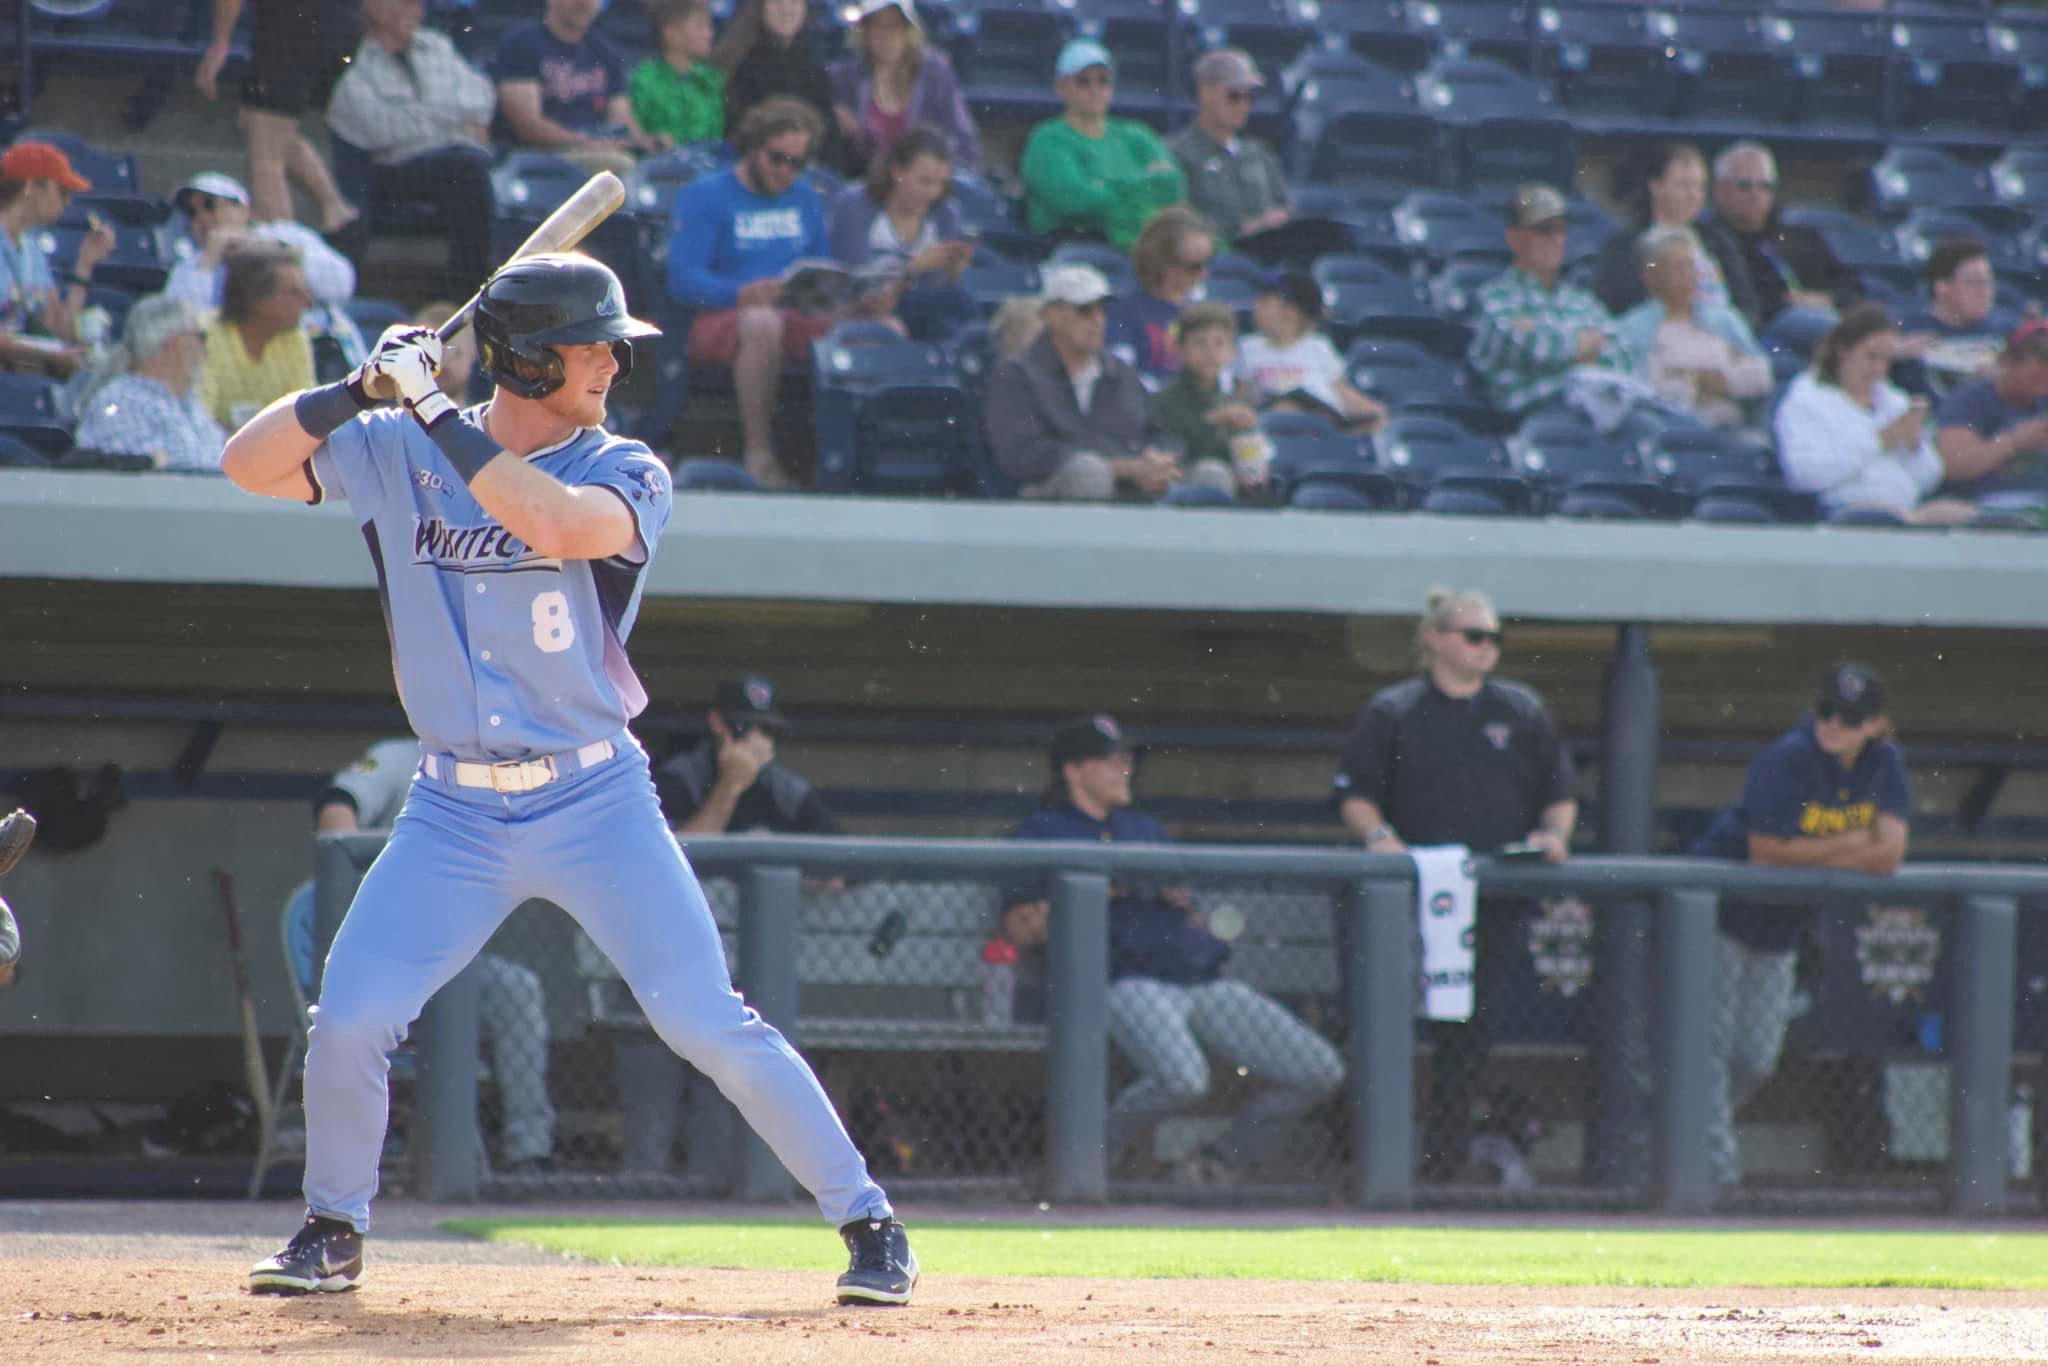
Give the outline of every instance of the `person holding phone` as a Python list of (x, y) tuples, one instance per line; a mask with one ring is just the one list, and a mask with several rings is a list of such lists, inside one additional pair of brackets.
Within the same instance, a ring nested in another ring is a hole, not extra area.
[(863, 182), (848, 185), (833, 202), (829, 233), (834, 258), (855, 267), (887, 262), (903, 269), (905, 281), (896, 298), (896, 315), (914, 339), (940, 341), (975, 318), (973, 299), (958, 285), (977, 247), (963, 228), (951, 194), (952, 157), (947, 138), (935, 128), (919, 125), (906, 130), (873, 159)]
[(1831, 514), (1857, 509), (1879, 509), (1914, 524), (1950, 525), (1971, 520), (1977, 506), (1958, 498), (1930, 498), (1945, 476), (1945, 468), (1927, 427), (1928, 400), (1912, 399), (1885, 379), (1900, 344), (1897, 326), (1881, 306), (1863, 303), (1845, 313), (1815, 349), (1812, 368), (1793, 381), (1774, 419), (1781, 462), (1789, 485), (1817, 493), (1825, 510)]
[[(1577, 815), (1574, 764), (1541, 697), (1522, 684), (1496, 677), (1503, 641), (1499, 617), (1484, 593), (1436, 587), (1429, 591), (1415, 637), (1421, 674), (1376, 693), (1363, 707), (1342, 751), (1332, 787), (1346, 828), (1374, 854), (1403, 853), (1412, 846), (1461, 845), (1481, 854), (1516, 845), (1534, 846), (1551, 864), (1566, 860)], [(1420, 1033), (1434, 1046), (1420, 1155), (1424, 1179), (1451, 1180), (1462, 1163), (1471, 1129), (1472, 1105), (1487, 1057), (1497, 1002), (1486, 992), (1488, 977), (1504, 970), (1518, 947), (1515, 934), (1527, 905), (1482, 896), (1477, 907), (1473, 1014), (1468, 1021), (1425, 1020)]]

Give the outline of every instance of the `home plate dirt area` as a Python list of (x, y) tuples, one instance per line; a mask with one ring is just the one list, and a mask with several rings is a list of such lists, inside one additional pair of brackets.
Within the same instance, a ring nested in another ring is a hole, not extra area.
[[(342, 1359), (353, 1361), (498, 1360), (638, 1362), (961, 1363), (1290, 1359), (1411, 1363), (1996, 1362), (2048, 1359), (2048, 1294), (1897, 1289), (1707, 1291), (1612, 1288), (1517, 1288), (1230, 1280), (1092, 1280), (950, 1276), (929, 1265), (912, 1307), (853, 1310), (833, 1304), (831, 1273), (627, 1268), (573, 1261), (537, 1250), (472, 1242), (437, 1230), (437, 1219), (490, 1212), (395, 1203), (379, 1208), (364, 1285), (351, 1294), (296, 1298), (251, 1297), (243, 1287), (247, 1265), (283, 1243), (298, 1215), (277, 1203), (0, 1202), (0, 1359), (43, 1366), (170, 1352), (187, 1360)], [(608, 1207), (607, 1213), (655, 1215), (676, 1209)]]

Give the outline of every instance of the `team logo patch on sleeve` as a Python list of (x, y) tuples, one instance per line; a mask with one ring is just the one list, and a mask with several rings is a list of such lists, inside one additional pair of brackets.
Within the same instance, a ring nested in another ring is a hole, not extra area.
[(644, 496), (647, 500), (657, 502), (670, 492), (670, 481), (667, 472), (653, 462), (639, 461), (625, 467), (624, 474), (636, 487), (630, 495), (636, 502)]

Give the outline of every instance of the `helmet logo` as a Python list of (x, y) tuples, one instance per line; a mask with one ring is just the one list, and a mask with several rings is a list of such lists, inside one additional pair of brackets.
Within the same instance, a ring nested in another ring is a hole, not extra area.
[(613, 317), (622, 315), (626, 312), (621, 287), (615, 279), (607, 289), (604, 296), (598, 303), (595, 309), (596, 317)]

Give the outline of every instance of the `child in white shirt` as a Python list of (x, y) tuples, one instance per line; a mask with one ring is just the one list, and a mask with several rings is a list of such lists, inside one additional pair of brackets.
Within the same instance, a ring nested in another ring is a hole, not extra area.
[(1346, 431), (1371, 432), (1383, 424), (1387, 415), (1384, 407), (1348, 383), (1341, 358), (1327, 337), (1315, 329), (1323, 314), (1321, 287), (1305, 272), (1284, 272), (1271, 278), (1253, 304), (1254, 333), (1241, 339), (1236, 367), (1237, 378), (1250, 387), (1262, 409), (1318, 412)]

